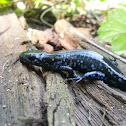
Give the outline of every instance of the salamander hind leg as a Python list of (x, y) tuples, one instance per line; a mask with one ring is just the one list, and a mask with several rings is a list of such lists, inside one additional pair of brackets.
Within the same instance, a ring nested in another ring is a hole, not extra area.
[(60, 66), (59, 68), (59, 72), (62, 72), (60, 71), (64, 72), (63, 71), (66, 72), (69, 74), (69, 78), (66, 80), (72, 80), (70, 81), (74, 80), (77, 80), (81, 78), (80, 76), (76, 74), (76, 73), (71, 67), (67, 66)]
[(60, 64), (55, 64), (52, 68), (51, 70), (55, 72), (57, 72), (61, 74), (63, 77), (65, 74), (65, 78), (66, 76), (68, 81), (71, 80), (69, 81), (76, 80), (80, 79), (80, 76), (76, 74), (76, 73), (71, 67), (67, 66), (59, 65)]
[(93, 72), (88, 72), (83, 75), (85, 76), (83, 76), (75, 82), (77, 82), (77, 83), (82, 80), (85, 79), (93, 81), (94, 80), (105, 80), (106, 78), (104, 73), (97, 71), (91, 71)]
[(114, 65), (117, 67), (118, 67), (118, 62), (117, 64), (116, 58), (112, 59), (113, 58), (109, 58), (109, 59), (112, 63)]

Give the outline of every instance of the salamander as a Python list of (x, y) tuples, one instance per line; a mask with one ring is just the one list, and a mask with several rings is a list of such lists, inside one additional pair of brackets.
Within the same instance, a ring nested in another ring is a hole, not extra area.
[[(63, 71), (67, 72), (69, 74), (69, 78), (66, 79), (70, 80), (74, 80), (77, 82), (78, 82), (84, 79), (87, 79), (92, 81), (97, 80), (102, 80), (102, 81), (110, 86), (112, 86), (120, 89), (124, 91), (126, 91), (126, 76), (118, 69), (116, 65), (115, 65), (108, 59), (101, 55), (96, 52), (88, 50), (74, 50), (64, 51), (60, 52), (50, 53), (40, 51), (30, 50), (21, 53), (19, 57), (21, 63), (34, 65), (39, 66), (40, 66), (45, 69), (48, 70), (59, 73)], [(83, 76), (77, 75), (76, 72), (77, 71), (83, 74)]]

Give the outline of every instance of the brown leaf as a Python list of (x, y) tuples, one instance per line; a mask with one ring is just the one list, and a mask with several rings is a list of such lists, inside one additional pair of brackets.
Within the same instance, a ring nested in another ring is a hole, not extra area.
[(36, 47), (37, 45), (37, 48), (42, 48), (43, 47), (45, 51), (50, 52), (51, 52), (55, 49), (59, 47), (61, 47), (61, 43), (60, 45), (58, 38), (59, 40), (59, 36), (54, 32), (50, 29), (48, 29), (43, 31), (39, 30), (33, 30), (32, 37), (32, 45), (33, 43)]

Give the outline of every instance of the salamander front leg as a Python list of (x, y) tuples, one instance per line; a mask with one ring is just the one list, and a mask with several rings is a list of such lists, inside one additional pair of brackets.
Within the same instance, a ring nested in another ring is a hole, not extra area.
[(88, 72), (83, 75), (85, 76), (83, 76), (78, 80), (76, 81), (77, 83), (82, 80), (85, 79), (92, 80), (90, 81), (97, 80), (106, 80), (105, 74), (101, 72), (97, 71), (91, 71), (93, 72)]

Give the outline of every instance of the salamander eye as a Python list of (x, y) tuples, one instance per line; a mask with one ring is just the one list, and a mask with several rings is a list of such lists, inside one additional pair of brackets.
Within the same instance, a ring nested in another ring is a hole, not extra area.
[(29, 48), (28, 51), (33, 51), (33, 49), (31, 48)]

